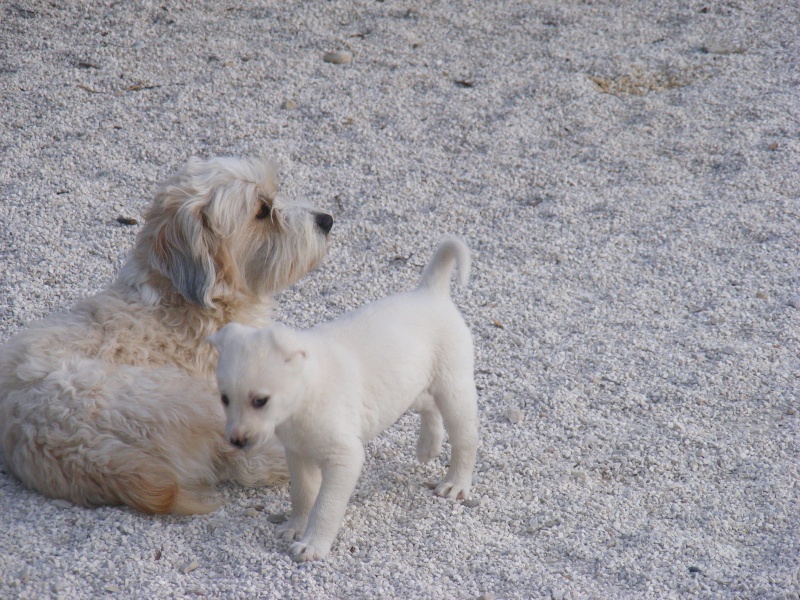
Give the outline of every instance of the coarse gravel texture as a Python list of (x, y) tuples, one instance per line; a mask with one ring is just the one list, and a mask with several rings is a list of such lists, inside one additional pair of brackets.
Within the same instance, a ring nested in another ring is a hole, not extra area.
[(5, 340), (31, 320), (65, 308), (111, 281), (141, 226), (141, 216), (158, 183), (190, 156), (267, 154), (282, 163), (284, 194), (306, 197), (336, 216), (329, 256), (320, 268), (279, 297), (278, 319), (305, 327), (414, 284), (441, 235), (461, 234), (474, 252), (470, 286), (452, 291), (475, 335), (482, 438), (471, 502), (436, 499), (427, 485), (442, 475), (446, 455), (433, 466), (414, 463), (417, 416), (409, 415), (367, 447), (368, 460), (332, 554), (322, 563), (297, 566), (272, 532), (289, 508), (288, 488), (252, 490), (223, 485), (224, 507), (205, 517), (150, 517), (122, 508), (83, 509), (33, 493), (0, 469), (0, 598), (798, 598), (800, 593), (799, 393), (800, 378), (800, 7), (785, 0), (680, 1), (584, 0), (244, 2), (12, 0), (0, 3), (0, 338)]

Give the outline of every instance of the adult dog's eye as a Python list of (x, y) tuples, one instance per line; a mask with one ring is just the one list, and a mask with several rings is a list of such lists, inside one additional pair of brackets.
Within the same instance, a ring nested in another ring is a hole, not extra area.
[(267, 404), (269, 400), (269, 396), (266, 396), (262, 397), (258, 397), (253, 399), (252, 402), (253, 407), (258, 409), (262, 408)]
[(270, 204), (269, 206), (266, 202), (262, 202), (257, 213), (255, 218), (258, 220), (268, 219), (271, 215), (272, 210)]
[(221, 396), (221, 401), (224, 406), (228, 406), (229, 404), (229, 399), (227, 395), (223, 394)]

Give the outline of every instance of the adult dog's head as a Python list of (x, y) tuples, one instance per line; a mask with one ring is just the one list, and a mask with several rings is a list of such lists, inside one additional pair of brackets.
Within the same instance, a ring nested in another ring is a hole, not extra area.
[(155, 304), (177, 293), (190, 303), (204, 309), (219, 308), (265, 298), (297, 281), (320, 262), (327, 248), (327, 236), (333, 224), (333, 217), (307, 204), (289, 200), (277, 194), (276, 169), (270, 162), (259, 159), (215, 158), (204, 160), (193, 158), (175, 175), (162, 185), (146, 215), (146, 222), (137, 240), (132, 257), (121, 274), (126, 283), (137, 287), (146, 303)]

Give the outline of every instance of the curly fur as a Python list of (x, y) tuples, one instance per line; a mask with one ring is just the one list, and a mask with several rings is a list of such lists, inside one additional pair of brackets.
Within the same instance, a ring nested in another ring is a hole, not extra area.
[(274, 443), (245, 453), (229, 444), (224, 435), (225, 419), (214, 380), (217, 353), (204, 339), (232, 320), (259, 326), (268, 323), (271, 294), (290, 285), (317, 265), (325, 253), (332, 218), (305, 204), (287, 201), (276, 193), (275, 170), (268, 161), (253, 159), (215, 158), (208, 160), (192, 159), (161, 187), (146, 215), (146, 221), (117, 280), (98, 295), (83, 300), (67, 313), (53, 315), (31, 325), (0, 348), (0, 441), (8, 468), (25, 484), (47, 496), (86, 506), (125, 504), (147, 513), (202, 513), (217, 507), (209, 498), (214, 484), (228, 479), (250, 486), (279, 483), (288, 477), (282, 446)]

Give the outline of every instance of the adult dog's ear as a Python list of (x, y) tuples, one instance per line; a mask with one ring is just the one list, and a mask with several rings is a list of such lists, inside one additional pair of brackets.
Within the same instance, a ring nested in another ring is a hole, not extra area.
[(183, 199), (165, 198), (160, 214), (154, 216), (153, 231), (150, 250), (150, 264), (160, 273), (170, 279), (176, 290), (189, 301), (203, 308), (211, 308), (211, 291), (217, 277), (211, 244), (212, 234), (207, 228), (204, 202)]

